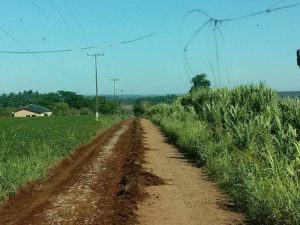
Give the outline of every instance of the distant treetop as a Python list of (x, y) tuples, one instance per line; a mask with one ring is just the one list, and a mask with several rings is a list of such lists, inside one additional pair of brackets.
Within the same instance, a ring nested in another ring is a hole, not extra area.
[(204, 73), (200, 73), (202, 74), (197, 75), (194, 77), (193, 77), (191, 81), (192, 85), (191, 90), (189, 91), (191, 91), (198, 88), (209, 88), (211, 86), (211, 82), (207, 79), (207, 75)]

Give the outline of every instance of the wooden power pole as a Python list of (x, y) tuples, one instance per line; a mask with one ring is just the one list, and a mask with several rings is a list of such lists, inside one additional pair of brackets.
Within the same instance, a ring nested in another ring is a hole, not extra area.
[(95, 79), (96, 83), (95, 81), (96, 85), (96, 93), (95, 108), (95, 114), (96, 120), (97, 122), (99, 117), (98, 108), (98, 74), (97, 61), (97, 57), (100, 56), (104, 56), (103, 52), (102, 54), (97, 53), (95, 54), (87, 54), (87, 56), (89, 56), (94, 57), (95, 69), (95, 75), (96, 81)]

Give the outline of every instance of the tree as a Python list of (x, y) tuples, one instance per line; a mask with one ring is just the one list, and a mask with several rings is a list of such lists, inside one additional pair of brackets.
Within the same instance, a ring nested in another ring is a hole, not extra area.
[(71, 109), (67, 103), (57, 103), (53, 108), (53, 114), (59, 116), (73, 115), (72, 114)]
[(198, 88), (209, 88), (211, 85), (210, 81), (207, 79), (207, 75), (204, 73), (199, 74), (201, 75), (196, 75), (196, 76), (192, 78), (191, 83), (194, 85), (192, 86), (190, 91), (191, 91)]
[(134, 115), (138, 116), (142, 116), (153, 104), (150, 102), (146, 100), (137, 100), (133, 106)]
[(93, 104), (93, 102), (88, 98), (81, 95), (77, 95), (75, 92), (67, 91), (61, 91), (63, 90), (57, 92), (60, 94), (63, 101), (64, 102), (68, 104), (69, 106), (74, 108), (79, 109), (83, 107), (85, 107), (92, 108)]
[(93, 111), (89, 108), (88, 107), (84, 107), (79, 110), (80, 115), (93, 115)]
[(121, 109), (119, 104), (117, 102), (113, 101), (111, 101), (107, 99), (106, 98), (101, 96), (102, 97), (98, 97), (98, 112), (102, 114), (111, 114), (120, 113)]

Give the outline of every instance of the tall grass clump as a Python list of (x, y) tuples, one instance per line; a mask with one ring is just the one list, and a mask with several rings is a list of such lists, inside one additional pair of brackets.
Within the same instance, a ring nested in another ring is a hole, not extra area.
[(10, 195), (15, 193), (19, 188), (27, 182), (43, 178), (47, 169), (57, 162), (62, 159), (79, 145), (87, 142), (100, 131), (111, 126), (122, 119), (116, 116), (102, 116), (97, 123), (93, 117), (87, 116), (71, 116), (69, 117), (30, 118), (4, 118), (0, 119), (0, 202)]
[(300, 169), (300, 138), (299, 134), (300, 122), (300, 101), (296, 99), (280, 99), (275, 91), (261, 84), (240, 86), (231, 90), (227, 89), (198, 89), (191, 92), (170, 105), (162, 104), (154, 106), (147, 112), (153, 121), (159, 124), (168, 137), (190, 156), (197, 160), (232, 198), (240, 209), (247, 213), (249, 220), (259, 224), (289, 225), (300, 224), (300, 187), (299, 183)]

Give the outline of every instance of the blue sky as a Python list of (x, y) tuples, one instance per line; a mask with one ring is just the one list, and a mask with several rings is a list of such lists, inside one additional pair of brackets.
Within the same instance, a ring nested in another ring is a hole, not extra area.
[[(108, 79), (119, 78), (117, 89), (124, 89), (127, 94), (162, 94), (183, 93), (189, 90), (192, 76), (203, 72), (207, 74), (214, 87), (233, 87), (240, 84), (263, 82), (277, 90), (300, 90), (300, 71), (296, 64), (296, 49), (300, 48), (300, 7), (275, 12), (237, 21), (222, 23), (217, 31), (210, 24), (199, 33), (190, 45), (185, 55), (183, 48), (197, 28), (206, 21), (205, 17), (198, 13), (191, 14), (183, 20), (185, 13), (192, 9), (202, 9), (215, 18), (225, 18), (238, 16), (266, 9), (278, 2), (283, 2), (278, 6), (296, 3), (300, 1), (250, 0), (132, 0), (0, 0), (0, 50), (17, 51), (29, 50), (34, 51), (72, 48), (72, 52), (56, 54), (30, 55), (0, 54), (0, 93), (16, 92), (30, 89), (42, 92), (65, 90), (75, 91), (81, 94), (94, 94), (94, 66), (92, 57), (86, 57), (87, 53), (105, 53), (104, 57), (99, 57), (99, 86), (100, 94), (113, 94), (113, 83)], [(156, 36), (122, 46), (117, 43), (152, 33), (157, 32)], [(84, 51), (79, 48), (96, 44), (98, 48)], [(218, 47), (218, 61), (216, 51), (216, 42)], [(191, 68), (186, 65), (186, 56)], [(64, 2), (65, 1), (70, 10), (71, 14)]]

